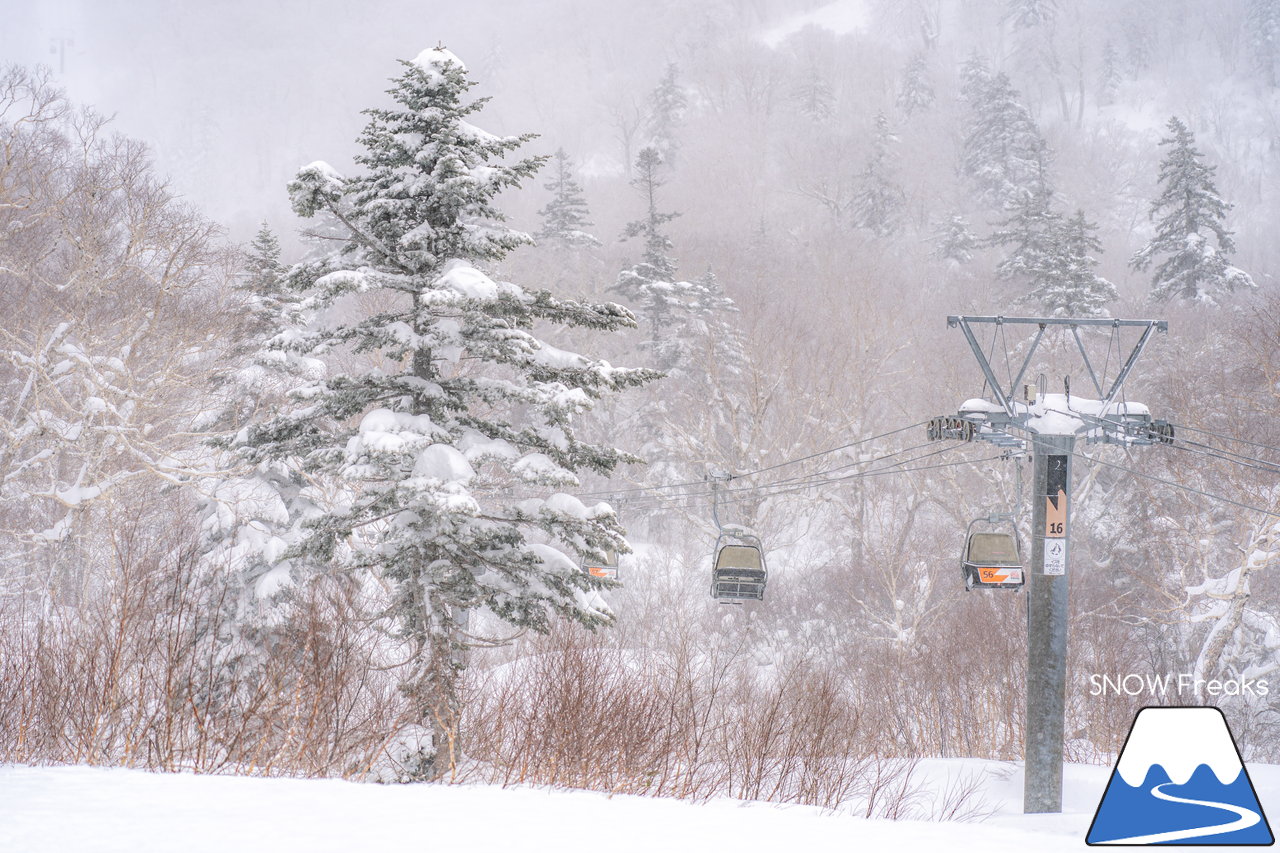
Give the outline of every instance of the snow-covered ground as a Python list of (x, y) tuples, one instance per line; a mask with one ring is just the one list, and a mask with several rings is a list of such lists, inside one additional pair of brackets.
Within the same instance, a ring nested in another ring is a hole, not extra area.
[[(987, 774), (986, 797), (998, 812), (983, 823), (870, 821), (809, 808), (720, 800), (702, 806), (679, 801), (524, 788), (472, 786), (385, 786), (329, 780), (304, 780), (160, 774), (120, 769), (0, 767), (0, 850), (10, 853), (129, 851), (272, 853), (385, 850), (538, 851), (607, 853), (670, 851), (890, 851), (906, 853), (1084, 850), (1083, 839), (1108, 777), (1107, 767), (1069, 766), (1064, 815), (1021, 816), (1021, 772), (1016, 766), (974, 761), (933, 761), (922, 767), (932, 779), (961, 772)], [(1280, 815), (1280, 766), (1254, 766), (1251, 773), (1265, 810)]]

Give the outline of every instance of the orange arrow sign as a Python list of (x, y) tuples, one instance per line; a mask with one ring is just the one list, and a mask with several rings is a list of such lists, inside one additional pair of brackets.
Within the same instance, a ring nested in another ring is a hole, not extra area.
[(1064, 538), (1067, 512), (1067, 497), (1064, 491), (1060, 489), (1056, 498), (1056, 507), (1054, 498), (1046, 497), (1045, 530), (1045, 538)]

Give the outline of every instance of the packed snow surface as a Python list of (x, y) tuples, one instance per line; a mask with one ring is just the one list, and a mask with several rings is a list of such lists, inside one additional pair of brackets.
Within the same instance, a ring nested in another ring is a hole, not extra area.
[[(1110, 772), (1106, 766), (1067, 766), (1065, 815), (1021, 815), (1021, 771), (1016, 765), (972, 760), (926, 761), (922, 769), (935, 786), (959, 772), (982, 775), (984, 795), (997, 814), (981, 823), (870, 820), (806, 807), (718, 800), (706, 804), (581, 792), (483, 786), (381, 785), (336, 781), (158, 774), (122, 769), (0, 767), (0, 850), (20, 852), (223, 853), (347, 853), (366, 850), (541, 851), (560, 853), (652, 853), (656, 851), (734, 851), (738, 853), (777, 853), (781, 851), (891, 851), (895, 853), (1079, 851)], [(1265, 810), (1280, 814), (1280, 767), (1250, 767)]]

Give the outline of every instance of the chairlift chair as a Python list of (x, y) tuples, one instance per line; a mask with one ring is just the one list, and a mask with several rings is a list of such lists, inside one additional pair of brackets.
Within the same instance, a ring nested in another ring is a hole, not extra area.
[(726, 542), (726, 533), (722, 532), (716, 542), (710, 595), (722, 603), (739, 604), (745, 600), (763, 600), (767, 579), (767, 569), (762, 545), (758, 537), (744, 533), (733, 533), (727, 534), (737, 542)]
[[(1019, 589), (1024, 585), (1025, 573), (1015, 524), (1011, 515), (993, 515), (971, 521), (966, 531), (966, 542), (961, 556), (962, 570), (966, 590), (981, 589)], [(983, 524), (993, 527), (1002, 522), (1009, 524), (1010, 532), (994, 530), (974, 530), (974, 525)]]
[(592, 560), (588, 558), (583, 559), (582, 567), (583, 571), (595, 577), (618, 580), (618, 559), (616, 551), (612, 549), (604, 549), (604, 561)]

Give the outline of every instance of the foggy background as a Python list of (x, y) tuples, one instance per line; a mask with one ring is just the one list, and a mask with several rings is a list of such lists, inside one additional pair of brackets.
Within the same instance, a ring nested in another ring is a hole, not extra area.
[[(2, 0), (0, 58), (23, 65), (48, 64), (73, 101), (116, 116), (115, 130), (148, 142), (176, 190), (245, 241), (264, 218), (288, 240), (292, 222), (283, 188), (298, 167), (320, 158), (346, 169), (363, 116), (404, 60), (442, 42), (467, 62), (479, 94), (495, 96), (480, 124), (498, 133), (541, 133), (532, 149), (549, 153), (562, 145), (580, 166), (592, 208), (605, 207), (595, 193), (628, 191), (607, 179), (627, 171), (618, 126), (628, 113), (640, 110), (667, 64), (674, 62), (691, 96), (683, 146), (705, 150), (713, 181), (699, 182), (694, 168), (671, 186), (686, 217), (676, 231), (697, 229), (702, 217), (772, 218), (790, 212), (807, 163), (852, 174), (861, 169), (865, 146), (847, 141), (866, 134), (875, 110), (891, 109), (906, 60), (925, 45), (921, 20), (938, 31), (929, 43), (940, 111), (950, 109), (947, 79), (974, 50), (1010, 74), (1054, 148), (1059, 189), (1095, 216), (1104, 211), (1129, 233), (1145, 216), (1143, 191), (1122, 209), (1125, 194), (1154, 186), (1157, 139), (1169, 114), (1184, 116), (1219, 164), (1223, 195), (1235, 203), (1242, 267), (1256, 266), (1276, 213), (1275, 142), (1280, 131), (1275, 88), (1247, 84), (1251, 59), (1244, 1), (1063, 2), (1055, 24), (1053, 57), (1003, 22), (1003, 4), (981, 0), (839, 0), (833, 3), (781, 0), (686, 2), (339, 2), (91, 2)], [(960, 128), (922, 141), (894, 121), (904, 145), (903, 172), (951, 178)], [(830, 83), (836, 108), (825, 128), (798, 122), (787, 102), (810, 69)], [(1115, 105), (1099, 106), (1096, 91), (1107, 41), (1124, 60), (1124, 79)], [(1103, 274), (1123, 284), (1123, 266), (1104, 260)], [(924, 201), (940, 199), (942, 187), (921, 180)], [(1071, 100), (1066, 121), (1058, 106), (1059, 79)], [(1085, 101), (1078, 125), (1075, 119), (1080, 88)]]

